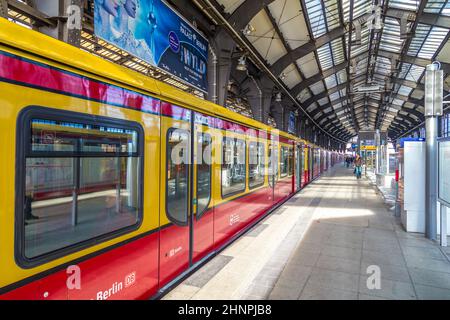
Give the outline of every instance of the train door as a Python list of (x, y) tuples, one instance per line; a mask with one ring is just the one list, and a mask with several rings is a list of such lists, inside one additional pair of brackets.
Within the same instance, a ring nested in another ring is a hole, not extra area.
[(308, 182), (307, 177), (307, 168), (305, 168), (305, 157), (307, 157), (307, 147), (303, 145), (302, 144), (301, 153), (301, 161), (302, 179), (302, 183), (301, 187), (304, 187), (307, 183)]
[(161, 121), (162, 139), (161, 165), (162, 181), (165, 181), (165, 191), (161, 199), (160, 222), (161, 226), (160, 237), (160, 287), (164, 286), (179, 274), (187, 269), (202, 258), (213, 248), (213, 221), (211, 191), (212, 181), (212, 136), (208, 131), (208, 121), (212, 121), (213, 119), (179, 107), (169, 105), (162, 109), (174, 116), (169, 119), (163, 116)]
[(192, 156), (191, 149), (191, 125), (192, 111), (170, 104), (162, 103), (161, 130), (161, 176), (160, 221), (160, 256), (159, 273), (160, 287), (164, 286), (175, 276), (188, 268), (190, 260), (190, 218), (191, 206), (190, 197), (192, 168), (189, 164)]
[(302, 146), (300, 145), (296, 145), (295, 157), (296, 163), (296, 179), (295, 177), (296, 182), (295, 187), (295, 191), (297, 191), (301, 189), (302, 175), (303, 172), (302, 168)]
[(193, 183), (192, 201), (193, 205), (193, 213), (191, 216), (191, 252), (192, 256), (191, 261), (193, 263), (197, 262), (207, 255), (212, 249), (214, 244), (214, 221), (212, 191), (213, 179), (212, 170), (213, 148), (213, 138), (211, 133), (209, 127), (214, 119), (195, 112), (195, 120), (193, 133), (194, 144), (193, 148), (194, 152), (193, 171), (194, 178)]
[(278, 169), (278, 147), (279, 146), (270, 144), (269, 147), (268, 155), (268, 159), (269, 163), (268, 162), (269, 174), (268, 178), (269, 182), (269, 185), (271, 189), (272, 196), (271, 197), (272, 201), (275, 202), (275, 190), (278, 179), (278, 174), (279, 176)]

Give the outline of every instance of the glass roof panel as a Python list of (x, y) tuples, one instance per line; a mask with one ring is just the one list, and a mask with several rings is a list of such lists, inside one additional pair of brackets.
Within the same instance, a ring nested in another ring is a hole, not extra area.
[(398, 21), (392, 18), (386, 17), (380, 45), (380, 49), (393, 52), (400, 53), (404, 40), (400, 39), (400, 26)]
[(299, 99), (299, 101), (303, 103), (304, 102), (308, 99), (311, 98), (311, 95), (308, 89), (309, 88), (306, 88), (302, 90), (298, 96), (297, 99)]
[(317, 101), (319, 105), (323, 106), (324, 105), (327, 103), (328, 103), (328, 97), (323, 97), (325, 98), (320, 99)]
[(412, 90), (412, 88), (402, 85), (402, 87), (401, 85), (398, 91), (398, 93), (405, 96), (409, 96), (409, 95)]
[(323, 85), (322, 81), (320, 81), (310, 86), (310, 88), (313, 93), (314, 94), (318, 94), (324, 91), (325, 91), (324, 85)]
[(324, 71), (332, 67), (333, 67), (333, 62), (332, 55), (329, 42), (317, 49), (317, 51), (321, 67), (323, 71)]
[(449, 30), (444, 28), (437, 27), (433, 27), (430, 32), (428, 36), (425, 40), (423, 45), (418, 54), (418, 57), (423, 58), (430, 59), (434, 57), (438, 49), (447, 35)]
[(414, 65), (412, 65), (405, 79), (417, 82), (422, 76), (424, 72), (425, 68), (420, 66)]
[(450, 2), (447, 0), (428, 0), (428, 1), (425, 7), (424, 12), (429, 13), (440, 13), (443, 15), (450, 15)]
[(422, 24), (418, 24), (415, 34), (412, 40), (408, 51), (408, 55), (417, 56), (417, 55), (422, 48), (427, 37), (431, 29), (431, 26), (429, 25)]
[(310, 1), (305, 1), (308, 18), (314, 38), (316, 38), (326, 33), (327, 32), (325, 19), (324, 14), (323, 4), (321, 0), (308, 0)]
[(340, 70), (336, 75), (338, 84), (342, 84), (346, 82), (347, 80), (347, 75), (346, 70)]
[(339, 99), (339, 93), (337, 92), (335, 92), (333, 93), (329, 96), (331, 101), (333, 102), (334, 101), (338, 99)]
[(336, 76), (336, 75), (332, 74), (334, 75), (328, 76), (330, 77), (325, 78), (325, 83), (328, 90), (336, 86), (337, 85)]
[(332, 30), (338, 27), (339, 27), (340, 23), (339, 11), (338, 0), (324, 0), (324, 8), (327, 21), (327, 23), (328, 31)]
[(420, 1), (414, 0), (390, 0), (389, 3), (389, 7), (393, 8), (397, 8), (401, 9), (406, 10), (417, 12), (419, 5)]
[(335, 65), (337, 65), (345, 61), (345, 58), (343, 45), (342, 40), (341, 38), (337, 38), (331, 42), (332, 56)]

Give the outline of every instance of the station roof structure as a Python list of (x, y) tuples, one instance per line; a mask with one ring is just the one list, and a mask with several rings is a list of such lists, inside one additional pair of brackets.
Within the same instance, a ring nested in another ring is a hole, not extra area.
[[(450, 53), (450, 2), (445, 0), (294, 0), (267, 0), (263, 1), (241, 0), (212, 0), (234, 28), (241, 31), (274, 75), (278, 77), (307, 112), (317, 123), (328, 131), (346, 138), (353, 136), (360, 130), (388, 130), (398, 135), (423, 122), (424, 73), (426, 65), (436, 60), (440, 61), (445, 77), (445, 91), (449, 91)], [(381, 14), (378, 22), (375, 17), (377, 12), (376, 5)]]
[[(361, 130), (376, 130), (389, 131), (391, 137), (395, 138), (423, 123), (425, 66), (435, 61), (439, 61), (444, 72), (444, 92), (448, 94), (450, 87), (450, 0), (195, 0), (187, 4), (198, 9), (218, 28), (226, 24), (243, 42), (238, 45), (251, 62), (277, 82), (278, 90), (288, 93), (295, 107), (299, 108), (321, 130), (341, 141), (347, 141)], [(95, 37), (93, 30), (93, 1), (86, 0), (80, 47), (104, 58), (178, 87), (205, 99), (203, 93), (102, 40)], [(8, 18), (31, 28), (53, 24), (56, 22), (33, 8), (33, 0), (2, 0), (8, 4)], [(251, 117), (251, 111), (240, 98), (236, 101), (231, 94), (227, 100), (227, 107)], [(180, 0), (167, 1), (176, 5)]]

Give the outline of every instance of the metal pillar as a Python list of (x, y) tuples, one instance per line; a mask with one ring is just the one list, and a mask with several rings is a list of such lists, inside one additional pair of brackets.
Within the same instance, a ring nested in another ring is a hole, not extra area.
[(213, 80), (209, 82), (208, 95), (208, 100), (212, 101), (222, 106), (226, 105), (228, 94), (228, 84), (232, 68), (232, 56), (236, 45), (234, 41), (224, 29), (220, 29), (217, 34), (213, 39), (210, 39), (210, 44), (212, 52), (209, 58), (208, 65), (208, 78)]
[(58, 22), (56, 28), (52, 26), (46, 26), (38, 27), (39, 31), (52, 37), (76, 46), (80, 46), (82, 25), (82, 20), (84, 8), (83, 4), (83, 0), (64, 0), (60, 1), (34, 0), (35, 8)]
[(436, 211), (437, 213), (437, 140), (437, 117), (431, 116), (426, 118), (425, 124), (426, 128), (426, 237), (432, 240), (436, 240), (437, 226)]
[(0, 0), (0, 16), (4, 18), (7, 18), (8, 16), (8, 5), (6, 0)]
[(254, 119), (266, 124), (268, 120), (269, 115), (270, 107), (272, 100), (273, 83), (264, 77), (260, 79), (248, 74), (248, 78), (241, 86), (241, 90), (245, 91), (247, 92), (246, 96), (252, 111)]
[(376, 129), (375, 136), (376, 154), (376, 166), (375, 173), (377, 174), (381, 174), (383, 173), (381, 169), (382, 165), (381, 160), (381, 141), (380, 130), (378, 129)]
[(283, 111), (284, 108), (281, 102), (276, 101), (272, 102), (271, 111), (271, 112), (277, 127), (277, 129), (282, 130), (284, 130)]
[(425, 233), (426, 237), (432, 240), (436, 240), (437, 236), (437, 188), (438, 178), (437, 155), (438, 117), (442, 115), (443, 85), (443, 73), (438, 64), (431, 64), (426, 67), (425, 90), (425, 113), (426, 143), (426, 197), (425, 202), (426, 206), (425, 219)]

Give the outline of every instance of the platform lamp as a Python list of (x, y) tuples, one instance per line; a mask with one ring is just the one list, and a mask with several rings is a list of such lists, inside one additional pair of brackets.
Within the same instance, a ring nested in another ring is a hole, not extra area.
[(277, 102), (281, 102), (282, 100), (282, 96), (281, 92), (278, 92), (276, 95), (275, 101)]
[(247, 71), (247, 68), (246, 57), (247, 56), (243, 55), (239, 58), (238, 63), (236, 67), (236, 70), (241, 71)]

